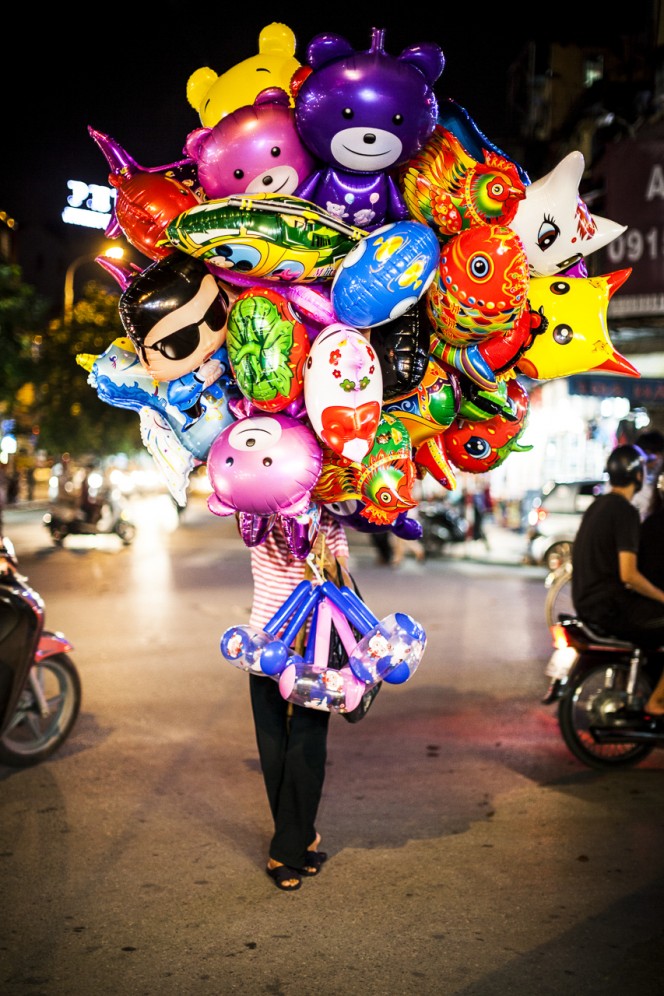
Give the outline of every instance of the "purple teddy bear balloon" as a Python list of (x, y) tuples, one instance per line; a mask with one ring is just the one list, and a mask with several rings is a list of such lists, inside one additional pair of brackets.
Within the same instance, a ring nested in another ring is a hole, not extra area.
[(311, 174), (296, 190), (297, 196), (315, 203), (333, 215), (366, 230), (371, 230), (385, 223), (409, 218), (409, 212), (395, 181), (388, 171), (409, 159), (426, 144), (436, 126), (438, 106), (432, 86), (443, 71), (445, 61), (441, 48), (432, 42), (406, 48), (398, 57), (389, 56), (383, 49), (384, 31), (373, 28), (371, 50), (357, 53), (343, 37), (333, 34), (323, 34), (315, 37), (308, 46), (307, 61), (312, 70), (301, 85), (295, 100), (295, 121), (301, 138), (313, 155), (325, 165)]

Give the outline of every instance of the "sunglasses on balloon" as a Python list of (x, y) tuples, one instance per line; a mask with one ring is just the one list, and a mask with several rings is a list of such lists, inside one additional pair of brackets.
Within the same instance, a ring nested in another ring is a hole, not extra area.
[(217, 332), (221, 330), (226, 322), (228, 311), (227, 304), (218, 296), (209, 307), (200, 321), (183, 327), (152, 344), (136, 343), (141, 352), (144, 362), (148, 363), (146, 350), (158, 351), (166, 360), (177, 361), (183, 360), (192, 355), (198, 348), (200, 344), (200, 328), (205, 323), (212, 331)]

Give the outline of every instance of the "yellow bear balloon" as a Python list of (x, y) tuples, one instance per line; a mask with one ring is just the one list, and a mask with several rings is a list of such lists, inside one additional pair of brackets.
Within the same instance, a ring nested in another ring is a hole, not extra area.
[(262, 29), (259, 36), (259, 52), (220, 75), (207, 67), (199, 68), (187, 79), (187, 101), (198, 111), (202, 126), (212, 128), (225, 116), (243, 106), (252, 104), (259, 93), (269, 87), (278, 87), (290, 94), (290, 81), (301, 65), (294, 57), (296, 41), (293, 31), (283, 23), (273, 22)]

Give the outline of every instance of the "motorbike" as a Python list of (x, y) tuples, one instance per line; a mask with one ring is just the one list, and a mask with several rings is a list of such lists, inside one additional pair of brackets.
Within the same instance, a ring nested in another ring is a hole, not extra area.
[(131, 545), (135, 536), (136, 528), (129, 518), (120, 498), (112, 493), (101, 498), (96, 514), (91, 517), (90, 512), (80, 506), (62, 501), (52, 502), (43, 517), (43, 521), (55, 545), (62, 546), (64, 539), (70, 535), (117, 535), (124, 545)]
[(63, 634), (45, 629), (45, 608), (43, 599), (28, 583), (28, 579), (19, 573), (16, 555), (11, 539), (5, 537), (0, 540), (0, 763), (17, 768), (29, 767), (46, 759), (62, 745), (71, 733), (80, 711), (82, 693), (79, 673), (69, 654), (73, 647)]
[(577, 615), (561, 613), (552, 628), (553, 650), (546, 667), (546, 674), (550, 682), (542, 704), (556, 704), (560, 732), (567, 747), (578, 760), (594, 769), (618, 769), (636, 765), (650, 755), (654, 749), (664, 746), (664, 717), (651, 717), (645, 711), (645, 704), (661, 673), (664, 662), (664, 650), (647, 651), (631, 642), (593, 631)]
[(446, 545), (465, 541), (468, 534), (468, 522), (464, 515), (447, 501), (441, 500), (421, 502), (418, 508), (418, 519), (422, 528), (422, 537), (421, 541), (426, 555), (431, 556), (439, 555), (443, 552)]

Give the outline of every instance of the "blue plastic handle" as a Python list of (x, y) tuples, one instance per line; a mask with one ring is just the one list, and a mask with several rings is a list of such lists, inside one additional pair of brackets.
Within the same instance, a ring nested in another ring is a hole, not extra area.
[[(361, 611), (357, 607), (358, 598), (354, 601), (346, 597), (342, 593), (332, 582), (326, 581), (321, 587), (324, 593), (330, 600), (359, 631), (364, 635), (376, 624), (374, 622), (368, 623), (366, 613), (369, 610)], [(364, 608), (363, 603), (359, 603)]]
[(313, 586), (311, 580), (303, 580), (296, 587), (283, 604), (268, 622), (264, 628), (264, 632), (272, 636), (276, 635), (289, 618), (297, 609), (306, 596), (311, 590)]

